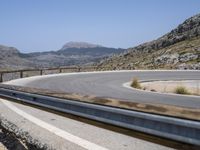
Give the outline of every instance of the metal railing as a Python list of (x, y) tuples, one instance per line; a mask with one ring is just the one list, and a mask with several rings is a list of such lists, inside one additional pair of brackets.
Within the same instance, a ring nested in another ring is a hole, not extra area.
[[(26, 77), (31, 76), (37, 75), (41, 75), (52, 74), (52, 72), (57, 73), (74, 72), (90, 71), (103, 70), (109, 70), (109, 68), (98, 68), (94, 66), (85, 66), (81, 67), (77, 66), (72, 66), (74, 67), (66, 67), (50, 68), (33, 69), (14, 70), (6, 71), (0, 71), (0, 82), (2, 82), (14, 79)], [(9, 74), (12, 74), (12, 77), (6, 77), (8, 78), (4, 77)], [(35, 74), (33, 75), (30, 74), (34, 72), (36, 72), (37, 73), (33, 73)]]
[(37, 94), (28, 93), (4, 88), (0, 88), (0, 96), (7, 98), (14, 101), (23, 102), (39, 106), (45, 108), (54, 110), (79, 116), (110, 124), (113, 125), (135, 130), (149, 134), (187, 143), (200, 146), (200, 122), (191, 120), (183, 119), (178, 118), (153, 114), (124, 109), (107, 106), (94, 104), (83, 102), (67, 99), (62, 99), (48, 96), (44, 96)]

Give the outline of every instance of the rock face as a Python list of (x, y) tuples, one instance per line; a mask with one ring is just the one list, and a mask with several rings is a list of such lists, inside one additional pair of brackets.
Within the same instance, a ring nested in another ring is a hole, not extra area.
[(179, 65), (175, 68), (177, 69), (184, 70), (190, 69), (193, 70), (200, 70), (200, 63), (192, 64), (186, 64), (184, 63)]
[[(200, 60), (200, 13), (186, 20), (176, 28), (170, 32), (161, 37), (156, 40), (142, 44), (138, 46), (128, 49), (127, 53), (112, 57), (100, 63), (99, 66), (102, 67), (118, 68), (119, 69), (124, 67), (131, 63), (134, 64), (134, 68), (148, 68), (152, 69), (157, 68), (177, 68), (182, 63), (191, 64), (198, 64)], [(122, 63), (125, 65), (120, 65)]]
[(168, 54), (157, 57), (154, 61), (154, 63), (159, 65), (161, 64), (165, 65), (163, 64), (176, 64), (180, 62), (181, 63), (183, 63), (191, 61), (198, 59), (199, 56), (196, 54), (191, 53), (187, 53), (180, 55), (177, 53), (173, 53), (175, 54)]
[(2, 70), (13, 69), (34, 68), (52, 67), (56, 67), (74, 65), (81, 65), (92, 64), (97, 62), (104, 58), (108, 57), (114, 54), (118, 54), (124, 51), (124, 49), (121, 49), (109, 48), (93, 44), (91, 44), (83, 42), (70, 42), (66, 44), (58, 51), (41, 52), (25, 54), (19, 52), (16, 48), (0, 45), (0, 69)]
[(181, 55), (179, 59), (180, 62), (186, 62), (194, 60), (196, 60), (199, 56), (192, 53), (187, 53), (182, 55)]
[(178, 63), (179, 59), (179, 54), (175, 53), (176, 54), (168, 54), (157, 57), (154, 61), (155, 64), (158, 65), (163, 64), (161, 65), (168, 64), (174, 64)]

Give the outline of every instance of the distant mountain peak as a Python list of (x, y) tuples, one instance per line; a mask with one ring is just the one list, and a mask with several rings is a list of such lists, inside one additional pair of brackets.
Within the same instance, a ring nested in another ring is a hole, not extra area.
[(71, 41), (67, 43), (60, 49), (76, 48), (91, 48), (102, 47), (102, 46), (95, 44), (93, 44), (85, 42), (77, 42)]

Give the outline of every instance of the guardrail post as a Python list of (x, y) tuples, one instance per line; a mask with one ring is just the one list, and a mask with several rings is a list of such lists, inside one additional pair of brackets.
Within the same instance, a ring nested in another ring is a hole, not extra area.
[(42, 75), (43, 74), (43, 70), (40, 70), (40, 75)]
[(23, 78), (23, 71), (20, 71), (20, 78)]
[(78, 66), (78, 72), (82, 71), (81, 70), (80, 66), (79, 68)]
[(62, 68), (59, 68), (59, 73), (62, 73)]
[(3, 82), (3, 73), (0, 73), (0, 82)]

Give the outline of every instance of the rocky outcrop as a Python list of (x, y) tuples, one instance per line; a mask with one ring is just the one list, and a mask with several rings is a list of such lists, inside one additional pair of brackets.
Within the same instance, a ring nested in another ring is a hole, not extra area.
[(184, 70), (189, 70), (187, 69), (192, 70), (200, 70), (200, 63), (192, 64), (188, 64), (184, 63), (179, 65), (175, 68), (177, 69)]
[(161, 65), (166, 64), (175, 64), (179, 62), (179, 54), (175, 53), (176, 54), (170, 54), (164, 55), (157, 57), (154, 61), (155, 65), (160, 65), (163, 64)]
[(188, 53), (181, 55), (179, 58), (179, 62), (182, 62), (180, 63), (185, 62), (186, 62), (194, 60), (196, 60), (199, 56), (192, 53)]
[(154, 61), (154, 62), (156, 65), (167, 64), (171, 64), (184, 63), (190, 61), (197, 60), (200, 56), (192, 53), (187, 53), (180, 55), (177, 53), (173, 53), (175, 54), (168, 54), (157, 57)]

